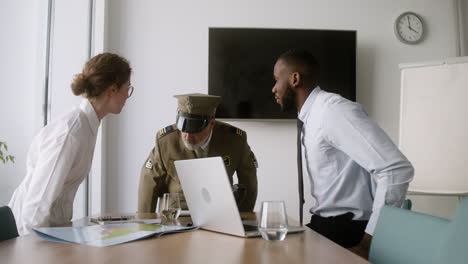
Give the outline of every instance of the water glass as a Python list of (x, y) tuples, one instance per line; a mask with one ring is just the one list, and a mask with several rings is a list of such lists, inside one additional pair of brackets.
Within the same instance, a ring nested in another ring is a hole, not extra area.
[(285, 239), (288, 229), (287, 216), (284, 201), (263, 201), (261, 207), (261, 216), (258, 227), (263, 239), (268, 240), (276, 240), (280, 241)]
[(165, 193), (163, 196), (162, 201), (160, 205), (160, 210), (162, 214), (163, 217), (170, 222), (175, 222), (178, 218), (180, 214), (181, 210), (180, 202), (178, 193)]

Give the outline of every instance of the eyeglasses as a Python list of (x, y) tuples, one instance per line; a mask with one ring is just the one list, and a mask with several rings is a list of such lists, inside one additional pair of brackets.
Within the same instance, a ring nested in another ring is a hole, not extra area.
[(128, 89), (128, 97), (127, 98), (131, 97), (131, 95), (132, 95), (134, 90), (134, 86), (129, 86)]

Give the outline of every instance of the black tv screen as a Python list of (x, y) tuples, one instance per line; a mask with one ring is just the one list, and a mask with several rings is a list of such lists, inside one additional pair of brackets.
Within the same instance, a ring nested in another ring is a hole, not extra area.
[(216, 118), (239, 119), (247, 118), (256, 119), (292, 119), (297, 117), (296, 111), (282, 112), (277, 104), (271, 91), (274, 85), (273, 68), (278, 56), (287, 50), (293, 48), (305, 49), (315, 56), (320, 65), (321, 72), (320, 81), (321, 89), (339, 94), (355, 102), (356, 90), (356, 31), (332, 30), (274, 29), (242, 28), (209, 28), (209, 94), (222, 96), (222, 100), (216, 114)]

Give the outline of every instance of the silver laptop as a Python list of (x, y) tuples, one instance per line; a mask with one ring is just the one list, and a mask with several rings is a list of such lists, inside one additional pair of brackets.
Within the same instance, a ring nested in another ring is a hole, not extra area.
[[(174, 162), (190, 212), (193, 223), (203, 229), (244, 237), (252, 237), (261, 235), (257, 227), (257, 223), (251, 220), (242, 222), (223, 161), (221, 157), (213, 157), (208, 158), (185, 160), (180, 160)], [(304, 231), (304, 227), (288, 227), (288, 233), (291, 233)]]

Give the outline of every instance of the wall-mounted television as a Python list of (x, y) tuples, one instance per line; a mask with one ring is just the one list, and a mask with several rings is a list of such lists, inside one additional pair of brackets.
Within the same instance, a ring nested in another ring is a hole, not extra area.
[(355, 102), (356, 92), (356, 31), (334, 30), (280, 29), (242, 28), (209, 28), (209, 94), (222, 96), (222, 100), (216, 114), (216, 118), (237, 119), (292, 119), (297, 117), (295, 110), (288, 112), (281, 112), (271, 91), (274, 84), (273, 67), (279, 55), (289, 49), (294, 48), (306, 49), (315, 56), (321, 67), (320, 87), (324, 90), (336, 93)]

